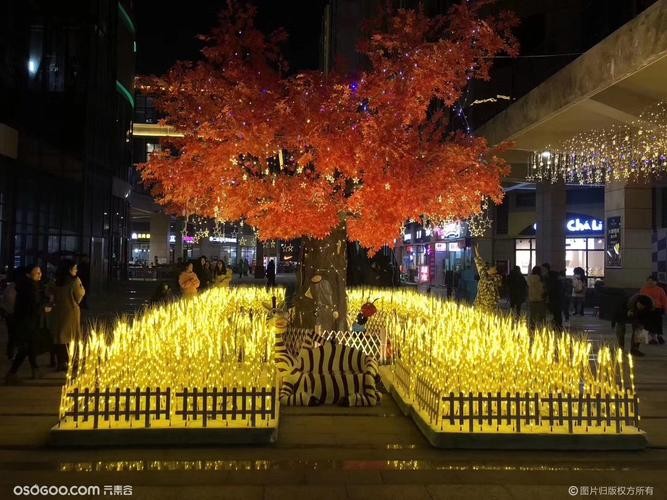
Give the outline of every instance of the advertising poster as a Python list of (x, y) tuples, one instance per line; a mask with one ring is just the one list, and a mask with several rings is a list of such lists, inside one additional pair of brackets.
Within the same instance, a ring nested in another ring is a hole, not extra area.
[(607, 217), (607, 231), (606, 254), (605, 264), (606, 268), (622, 268), (621, 249), (621, 216)]

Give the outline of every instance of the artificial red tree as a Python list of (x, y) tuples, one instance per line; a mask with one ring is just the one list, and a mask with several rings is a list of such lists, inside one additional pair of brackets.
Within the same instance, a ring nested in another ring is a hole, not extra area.
[(500, 53), (516, 54), (516, 44), (510, 31), (515, 19), (508, 14), (481, 16), (490, 1), (462, 2), (443, 16), (428, 18), (421, 10), (384, 11), (360, 48), (368, 63), (355, 75), (317, 71), (289, 74), (279, 48), (287, 36), (282, 29), (266, 36), (254, 26), (255, 9), (230, 0), (215, 29), (203, 39), (202, 61), (177, 63), (165, 76), (143, 78), (142, 91), (155, 95), (158, 109), (166, 114), (166, 122), (182, 131), (186, 136), (140, 167), (144, 182), (152, 186), (157, 201), (179, 216), (193, 214), (228, 221), (242, 220), (256, 228), (261, 239), (305, 238), (303, 261), (298, 275), (297, 320), (305, 326), (313, 326), (315, 313), (324, 328), (346, 329), (345, 297), (346, 241), (357, 241), (372, 253), (385, 245), (392, 245), (406, 220), (437, 221), (468, 218), (479, 212), (484, 198), (500, 202), (506, 165), (482, 139), (450, 130), (449, 114), (472, 79), (488, 79), (493, 57)]

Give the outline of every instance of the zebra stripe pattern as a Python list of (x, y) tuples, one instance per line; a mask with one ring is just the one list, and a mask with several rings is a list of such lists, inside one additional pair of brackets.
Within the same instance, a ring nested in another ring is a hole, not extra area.
[(381, 398), (375, 382), (378, 372), (376, 360), (351, 347), (327, 342), (318, 347), (302, 349), (298, 359), (292, 366), (292, 370), (285, 374), (280, 393), (281, 404), (307, 406), (318, 404), (343, 404), (349, 406), (370, 406), (378, 404)]

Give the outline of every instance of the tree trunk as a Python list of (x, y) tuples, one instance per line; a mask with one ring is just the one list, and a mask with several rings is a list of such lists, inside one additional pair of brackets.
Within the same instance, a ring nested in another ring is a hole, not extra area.
[(310, 238), (304, 239), (301, 250), (300, 266), (297, 272), (297, 287), (294, 301), (295, 313), (294, 322), (297, 327), (313, 329), (318, 328), (322, 330), (347, 330), (346, 274), (347, 270), (346, 233), (346, 223), (342, 222), (327, 238), (321, 240)]
[(263, 264), (264, 252), (263, 253), (264, 247), (263, 242), (257, 237), (256, 244), (255, 261), (254, 278), (265, 278), (265, 269)]

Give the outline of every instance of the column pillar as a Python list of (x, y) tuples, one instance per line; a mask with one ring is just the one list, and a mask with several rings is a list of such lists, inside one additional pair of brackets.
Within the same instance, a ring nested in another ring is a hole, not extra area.
[(644, 283), (645, 279), (652, 271), (652, 245), (651, 241), (653, 222), (652, 186), (647, 184), (610, 183), (605, 186), (605, 231), (608, 231), (609, 219), (615, 217), (620, 217), (620, 249), (621, 258), (620, 267), (609, 267), (610, 261), (606, 257), (605, 264), (605, 284), (612, 287), (627, 288), (638, 288)]
[(185, 260), (183, 254), (183, 237), (185, 221), (181, 219), (177, 219), (174, 224), (173, 233), (175, 237), (174, 252), (174, 263), (179, 262), (179, 258), (183, 261)]
[(151, 264), (155, 262), (155, 257), (157, 257), (159, 263), (167, 263), (169, 260), (169, 234), (170, 224), (169, 219), (164, 213), (153, 213), (150, 218), (150, 258)]
[(566, 213), (566, 191), (564, 183), (537, 183), (536, 188), (536, 251), (537, 265), (549, 263), (553, 271), (559, 271), (565, 269), (565, 235)]

